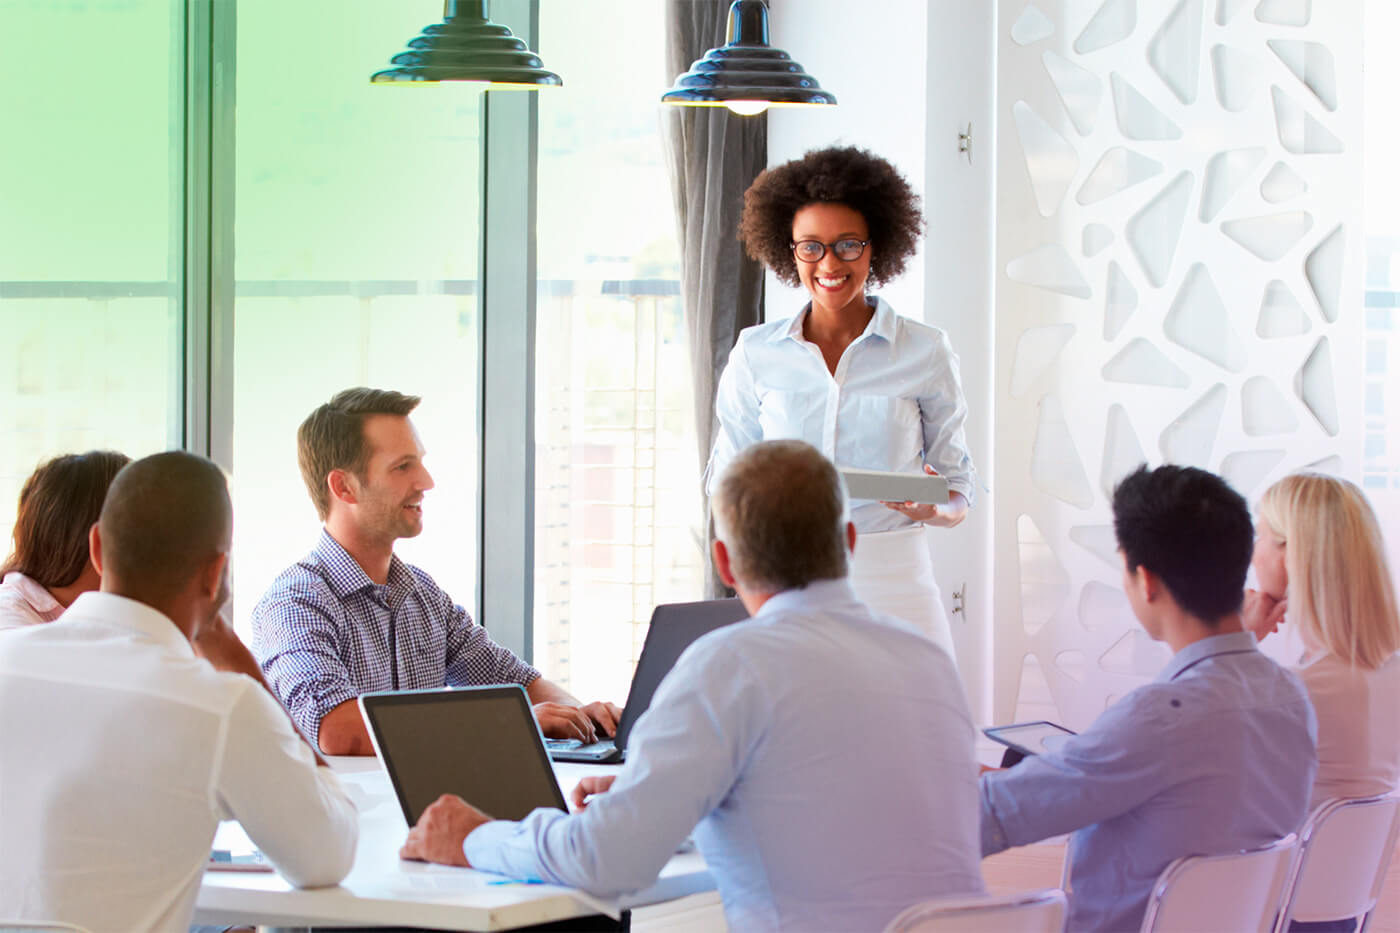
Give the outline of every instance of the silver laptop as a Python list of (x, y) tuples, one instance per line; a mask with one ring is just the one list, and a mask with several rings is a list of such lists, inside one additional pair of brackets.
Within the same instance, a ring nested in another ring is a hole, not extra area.
[(625, 750), (629, 734), (642, 714), (646, 711), (657, 688), (687, 647), (705, 634), (749, 616), (740, 599), (730, 599), (659, 605), (654, 610), (646, 638), (634, 674), (615, 738), (587, 744), (572, 739), (545, 739), (549, 754), (556, 761), (595, 763), (613, 763), (625, 760)]

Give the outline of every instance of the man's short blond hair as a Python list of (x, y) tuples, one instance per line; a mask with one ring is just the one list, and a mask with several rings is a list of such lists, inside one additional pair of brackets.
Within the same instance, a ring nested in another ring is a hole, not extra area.
[(847, 574), (847, 514), (844, 488), (835, 467), (813, 447), (796, 439), (761, 442), (742, 451), (725, 470), (712, 501), (717, 537), (725, 543), (735, 579), (749, 590), (772, 593), (801, 588), (816, 580), (844, 578)]

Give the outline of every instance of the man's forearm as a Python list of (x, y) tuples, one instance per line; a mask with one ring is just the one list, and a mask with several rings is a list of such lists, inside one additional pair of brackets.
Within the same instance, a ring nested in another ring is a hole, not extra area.
[(526, 691), (532, 704), (550, 702), (576, 706), (582, 706), (579, 700), (562, 688), (542, 676), (537, 678), (526, 687)]
[(373, 745), (356, 699), (342, 702), (321, 718), (316, 740), (321, 752), (329, 755), (366, 756), (375, 754)]

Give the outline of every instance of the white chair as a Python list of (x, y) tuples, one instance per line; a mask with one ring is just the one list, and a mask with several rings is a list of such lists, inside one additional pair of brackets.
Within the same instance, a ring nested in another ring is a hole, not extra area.
[(1056, 888), (1002, 896), (950, 897), (934, 899), (913, 905), (896, 916), (886, 928), (885, 933), (1061, 933), (1064, 928), (1067, 901), (1064, 893)]
[(1335, 798), (1324, 801), (1309, 817), (1299, 834), (1298, 853), (1294, 860), (1276, 930), (1284, 931), (1292, 921), (1317, 922), (1360, 917), (1359, 931), (1365, 931), (1380, 897), (1400, 828), (1400, 796), (1390, 794), (1364, 798)]
[(1263, 933), (1272, 930), (1282, 900), (1297, 839), (1296, 833), (1261, 848), (1226, 855), (1194, 856), (1176, 859), (1160, 875), (1151, 892), (1141, 929), (1145, 933), (1195, 933), (1202, 930), (1256, 931)]

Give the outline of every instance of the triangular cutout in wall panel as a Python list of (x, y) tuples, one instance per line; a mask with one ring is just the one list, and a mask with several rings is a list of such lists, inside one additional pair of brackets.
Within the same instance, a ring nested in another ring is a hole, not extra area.
[(1291, 72), (1312, 92), (1328, 111), (1337, 111), (1337, 79), (1334, 59), (1330, 50), (1319, 42), (1284, 39), (1270, 39), (1267, 44)]
[(1143, 338), (1136, 338), (1129, 343), (1103, 367), (1101, 375), (1106, 381), (1158, 387), (1183, 388), (1189, 385), (1190, 380), (1186, 373), (1168, 359), (1159, 349)]
[(1022, 46), (1030, 45), (1054, 34), (1055, 26), (1045, 13), (1033, 4), (1029, 4), (1025, 9), (1012, 27), (1010, 33), (1012, 40)]
[(1073, 63), (1052, 51), (1047, 50), (1042, 57), (1045, 68), (1071, 121), (1081, 136), (1088, 136), (1096, 125), (1103, 95), (1103, 84), (1099, 77), (1092, 72)]
[(1204, 179), (1199, 216), (1203, 222), (1212, 222), (1229, 201), (1243, 186), (1248, 177), (1255, 171), (1265, 158), (1265, 151), (1261, 146), (1218, 152), (1208, 163)]
[(1082, 55), (1116, 44), (1130, 36), (1136, 25), (1136, 0), (1105, 0), (1074, 42), (1074, 51)]
[(1201, 49), (1202, 0), (1181, 0), (1148, 45), (1148, 59), (1153, 69), (1183, 104), (1191, 105), (1197, 99)]
[(1122, 147), (1113, 147), (1106, 151), (1084, 182), (1076, 196), (1079, 205), (1088, 205), (1105, 199), (1160, 174), (1162, 170), (1162, 163)]
[(1230, 372), (1242, 372), (1247, 360), (1247, 354), (1243, 343), (1230, 324), (1230, 316), (1205, 265), (1199, 262), (1190, 268), (1164, 321), (1163, 327), (1166, 338)]
[(1042, 216), (1049, 217), (1058, 210), (1079, 167), (1079, 159), (1075, 147), (1028, 105), (1022, 100), (1012, 106), (1013, 115), (1037, 205)]
[(1006, 268), (1006, 275), (1013, 281), (1073, 297), (1086, 299), (1091, 296), (1091, 290), (1068, 251), (1060, 243), (1047, 243), (1009, 262)]
[(1233, 113), (1245, 112), (1252, 107), (1266, 83), (1265, 74), (1259, 63), (1251, 56), (1235, 48), (1221, 44), (1212, 47), (1211, 55), (1217, 100), (1224, 109)]
[(1126, 237), (1152, 285), (1160, 288), (1166, 280), (1179, 242), (1193, 187), (1193, 178), (1190, 172), (1182, 172), (1155, 198), (1127, 222)]
[(1275, 339), (1299, 336), (1307, 333), (1311, 328), (1311, 321), (1294, 295), (1282, 281), (1273, 280), (1267, 286), (1261, 303), (1256, 330), (1257, 336), (1267, 339)]
[(1260, 184), (1260, 194), (1263, 199), (1271, 203), (1280, 203), (1300, 197), (1308, 191), (1307, 181), (1284, 162), (1277, 162)]
[(1166, 462), (1209, 469), (1211, 455), (1221, 422), (1228, 394), (1223, 384), (1217, 384), (1211, 388), (1168, 426), (1162, 433), (1160, 445)]
[(1117, 72), (1113, 72), (1110, 77), (1117, 121), (1120, 132), (1130, 140), (1173, 140), (1181, 138), (1181, 129)]

